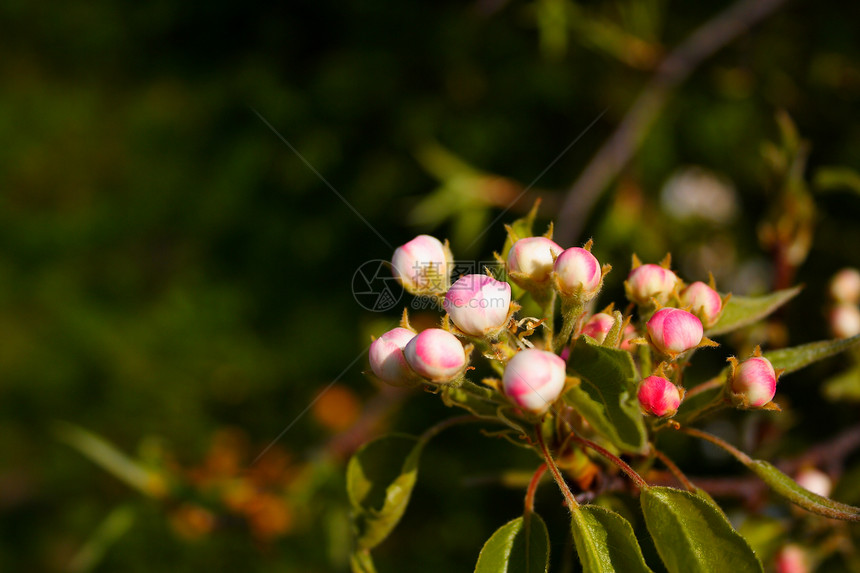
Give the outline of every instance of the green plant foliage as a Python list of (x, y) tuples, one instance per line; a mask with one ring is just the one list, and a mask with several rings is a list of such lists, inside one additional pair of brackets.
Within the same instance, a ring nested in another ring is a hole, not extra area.
[(670, 573), (749, 573), (763, 571), (762, 565), (748, 544), (733, 528), (722, 512), (707, 498), (688, 492), (666, 487), (651, 487), (641, 491), (640, 500), (646, 524), (660, 556)]
[(845, 339), (825, 340), (793, 347), (766, 352), (762, 355), (770, 360), (775, 369), (783, 369), (785, 373), (791, 373), (823, 359), (833, 356), (860, 344), (860, 335)]
[(415, 437), (403, 434), (392, 434), (377, 439), (366, 444), (356, 452), (348, 463), (346, 476), (348, 497), (355, 511), (354, 521), (357, 530), (356, 543), (358, 548), (368, 550), (376, 546), (386, 538), (396, 525), (405, 511), (417, 477), (418, 463), (424, 443)]
[(838, 502), (811, 492), (807, 490), (781, 471), (768, 462), (761, 460), (741, 460), (746, 466), (754, 472), (775, 491), (797, 505), (811, 512), (831, 518), (852, 521), (860, 521), (860, 508)]
[(549, 564), (549, 539), (545, 522), (535, 513), (528, 513), (509, 522), (497, 530), (485, 543), (479, 555), (474, 573), (547, 573)]
[(578, 556), (585, 573), (612, 573), (620, 571), (634, 573), (652, 571), (646, 564), (630, 523), (618, 514), (608, 509), (594, 505), (578, 506), (572, 510), (571, 528)]
[(753, 323), (769, 315), (793, 298), (801, 291), (801, 287), (794, 287), (755, 297), (739, 297), (732, 296), (726, 304), (717, 323), (705, 332), (707, 336), (718, 336), (738, 329)]
[(641, 453), (646, 447), (647, 435), (641, 410), (635, 396), (636, 370), (629, 352), (602, 346), (584, 338), (577, 341), (571, 352), (568, 371), (581, 378), (581, 383), (567, 391), (564, 396), (565, 402), (577, 409), (592, 426), (623, 451)]

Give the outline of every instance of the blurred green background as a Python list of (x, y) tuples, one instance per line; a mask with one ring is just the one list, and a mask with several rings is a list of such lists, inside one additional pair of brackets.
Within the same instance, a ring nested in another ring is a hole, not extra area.
[[(487, 260), (504, 238), (503, 226), (542, 197), (541, 224), (548, 223), (574, 179), (621, 120), (663, 56), (727, 4), (719, 2), (617, 1), (339, 2), (67, 2), (50, 10), (38, 3), (9, 0), (0, 9), (0, 379), (0, 564), (3, 571), (343, 571), (350, 542), (342, 476), (345, 456), (362, 440), (390, 428), (415, 433), (451, 413), (430, 396), (381, 392), (361, 374), (370, 337), (396, 322), (402, 304), (382, 314), (364, 310), (352, 296), (353, 273), (366, 260), (389, 258), (393, 248), (423, 231), (450, 238), (457, 258)], [(651, 263), (671, 249), (681, 276), (694, 281), (713, 271), (722, 290), (758, 293), (779, 282), (763, 226), (790, 211), (790, 235), (812, 238), (788, 279), (808, 286), (785, 316), (789, 334), (761, 334), (762, 340), (797, 343), (827, 337), (825, 283), (839, 267), (860, 264), (860, 197), (848, 171), (820, 171), (826, 165), (860, 169), (858, 4), (831, 1), (790, 3), (703, 64), (673, 95), (634, 159), (594, 205), (578, 243), (594, 236), (598, 258), (615, 266), (604, 301), (618, 300), (632, 250)], [(468, 427), (451, 430), (428, 448), (414, 501), (396, 534), (375, 551), (380, 571), (470, 571), (485, 538), (520, 511), (523, 491), (498, 481), (498, 471), (534, 469), (534, 458)], [(784, 392), (809, 405), (793, 417), (796, 445), (831, 435), (856, 417), (856, 407), (804, 396), (841, 364), (829, 362)], [(692, 165), (718, 193), (680, 212), (677, 205), (690, 191), (666, 183)], [(798, 150), (780, 136), (778, 111), (789, 115), (809, 146), (808, 166), (784, 177)], [(537, 503), (556, 518), (554, 565), (565, 566), (564, 515), (548, 486)], [(80, 451), (103, 451), (102, 438), (129, 456), (106, 472)], [(256, 115), (254, 109), (323, 177), (319, 177)], [(595, 124), (536, 182), (537, 177), (600, 115)], [(501, 211), (532, 182), (533, 187), (498, 221)], [(335, 385), (305, 414), (306, 407), (333, 381)], [(253, 461), (289, 425), (278, 444)], [(728, 206), (717, 217), (714, 200)]]

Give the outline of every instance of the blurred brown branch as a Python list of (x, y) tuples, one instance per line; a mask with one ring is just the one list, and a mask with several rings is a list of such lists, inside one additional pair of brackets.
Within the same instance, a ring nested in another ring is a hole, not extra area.
[(786, 0), (740, 0), (698, 28), (663, 60), (612, 136), (605, 142), (567, 193), (560, 210), (556, 230), (556, 241), (563, 245), (572, 244), (581, 232), (587, 216), (600, 194), (628, 162), (641, 145), (651, 126), (666, 104), (673, 89), (683, 82), (700, 63), (781, 6)]

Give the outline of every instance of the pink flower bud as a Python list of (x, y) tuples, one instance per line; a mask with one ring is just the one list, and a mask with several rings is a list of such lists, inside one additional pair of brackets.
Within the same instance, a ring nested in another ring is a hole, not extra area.
[(447, 383), (457, 378), (464, 370), (467, 360), (463, 346), (457, 338), (449, 332), (438, 328), (432, 328), (423, 331), (408, 342), (403, 351), (406, 361), (413, 371), (423, 378), (436, 383)]
[(653, 297), (661, 304), (665, 304), (668, 300), (678, 281), (677, 277), (672, 271), (655, 264), (644, 264), (631, 271), (625, 284), (626, 295), (630, 301), (640, 305), (648, 305)]
[(663, 308), (653, 315), (646, 325), (652, 344), (662, 353), (672, 356), (682, 353), (699, 345), (703, 336), (703, 327), (701, 321), (694, 315), (686, 311), (674, 308)]
[(857, 269), (851, 268), (846, 268), (835, 274), (831, 280), (830, 285), (830, 293), (832, 297), (836, 302), (854, 304), (860, 302), (860, 273)]
[(533, 281), (539, 283), (547, 280), (553, 268), (554, 256), (558, 256), (563, 250), (560, 246), (551, 240), (544, 237), (529, 237), (518, 240), (510, 249), (507, 259), (508, 271), (526, 275)]
[(463, 276), (455, 282), (447, 292), (443, 305), (453, 322), (461, 331), (474, 336), (494, 335), (506, 325), (511, 301), (511, 286), (486, 275), (472, 274)]
[(693, 283), (684, 289), (680, 296), (682, 305), (691, 307), (693, 312), (701, 321), (705, 328), (709, 328), (717, 322), (722, 311), (722, 300), (718, 292), (703, 282), (698, 281)]
[(557, 285), (560, 292), (566, 295), (580, 295), (584, 301), (592, 299), (599, 291), (602, 285), (602, 274), (601, 267), (597, 259), (588, 250), (578, 247), (574, 247), (565, 250), (558, 256), (554, 264), (554, 271), (557, 278)]
[(558, 356), (550, 352), (536, 349), (526, 349), (515, 354), (506, 365), (503, 377), (503, 384), (504, 392), (514, 404), (523, 409), (538, 415), (544, 414), (558, 398), (564, 388), (566, 375), (565, 368), (565, 362)]
[(392, 270), (394, 275), (405, 289), (413, 294), (442, 293), (448, 288), (450, 267), (452, 260), (450, 250), (436, 238), (428, 235), (420, 235), (396, 249), (392, 259)]
[(665, 378), (658, 376), (649, 376), (641, 381), (638, 393), (638, 400), (643, 410), (652, 415), (659, 417), (671, 416), (676, 413), (681, 401), (681, 395), (679, 390), (672, 382)]
[(590, 317), (583, 327), (581, 333), (590, 337), (599, 343), (603, 343), (607, 335), (615, 323), (614, 317), (605, 313), (597, 313)]
[(811, 492), (824, 497), (829, 497), (832, 490), (832, 481), (828, 475), (813, 467), (806, 467), (797, 474), (795, 481), (804, 488)]
[(788, 544), (781, 548), (776, 557), (775, 564), (775, 573), (809, 573), (811, 569), (807, 553), (799, 546), (792, 544)]
[(414, 377), (403, 355), (403, 349), (416, 334), (408, 329), (398, 327), (383, 334), (370, 345), (369, 358), (371, 369), (378, 378), (387, 383), (395, 386), (404, 385)]
[(766, 358), (758, 356), (754, 356), (740, 363), (734, 370), (731, 385), (731, 389), (737, 400), (747, 407), (759, 408), (770, 402), (775, 394), (777, 378), (771, 362)]
[(839, 304), (831, 309), (828, 318), (831, 331), (836, 338), (849, 338), (860, 333), (860, 310), (855, 304)]

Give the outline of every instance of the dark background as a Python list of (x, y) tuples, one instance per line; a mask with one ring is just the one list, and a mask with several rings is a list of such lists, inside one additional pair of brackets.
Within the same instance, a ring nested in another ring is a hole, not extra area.
[[(719, 2), (618, 1), (350, 2), (68, 2), (50, 9), (38, 3), (10, 0), (0, 8), (0, 447), (0, 561), (4, 570), (343, 571), (349, 539), (342, 479), (345, 447), (332, 450), (332, 436), (347, 435), (362, 406), (381, 403), (383, 412), (359, 440), (389, 429), (416, 433), (451, 413), (430, 396), (383, 397), (361, 373), (369, 337), (396, 323), (401, 304), (384, 314), (365, 311), (352, 298), (352, 274), (367, 259), (389, 259), (393, 248), (423, 231), (450, 238), (457, 258), (487, 260), (504, 238), (503, 227), (542, 195), (541, 232), (568, 188), (626, 113), (662, 56), (725, 6)], [(786, 111), (811, 146), (806, 181), (830, 164), (860, 169), (858, 4), (794, 1), (708, 60), (675, 92), (630, 165), (596, 202), (578, 242), (593, 236), (600, 261), (614, 264), (603, 301), (620, 300), (632, 250), (651, 263), (671, 249), (681, 276), (694, 281), (713, 269), (722, 289), (750, 295), (774, 286), (774, 262), (757, 231), (781, 204), (780, 185), (762, 155), (763, 144), (781, 140), (775, 114)], [(440, 437), (427, 452), (414, 501), (397, 533), (375, 552), (380, 571), (470, 571), (485, 538), (520, 511), (523, 489), (499, 483), (499, 471), (532, 471), (536, 458), (465, 426)], [(793, 279), (808, 286), (783, 316), (790, 328), (777, 341), (799, 343), (827, 337), (825, 283), (837, 269), (860, 264), (860, 197), (850, 191), (813, 191), (812, 247)], [(719, 223), (672, 218), (659, 198), (662, 186), (676, 170), (694, 164), (732, 182), (736, 217)], [(795, 449), (832, 434), (856, 417), (856, 408), (819, 399), (815, 384), (841, 365), (832, 361), (779, 387), (790, 401), (804, 401), (789, 425)], [(70, 430), (58, 420), (85, 427), (176, 487), (161, 501), (138, 492), (67, 444)], [(569, 557), (560, 500), (546, 485), (537, 502), (554, 528), (554, 564)], [(296, 421), (269, 454), (265, 472), (251, 461), (333, 381), (335, 390)], [(492, 220), (603, 112), (592, 128), (498, 222)], [(255, 507), (224, 501), (232, 486), (258, 497)], [(261, 121), (254, 109), (281, 134), (337, 194)], [(442, 162), (442, 149), (475, 171)], [(702, 269), (703, 251), (718, 268)]]

